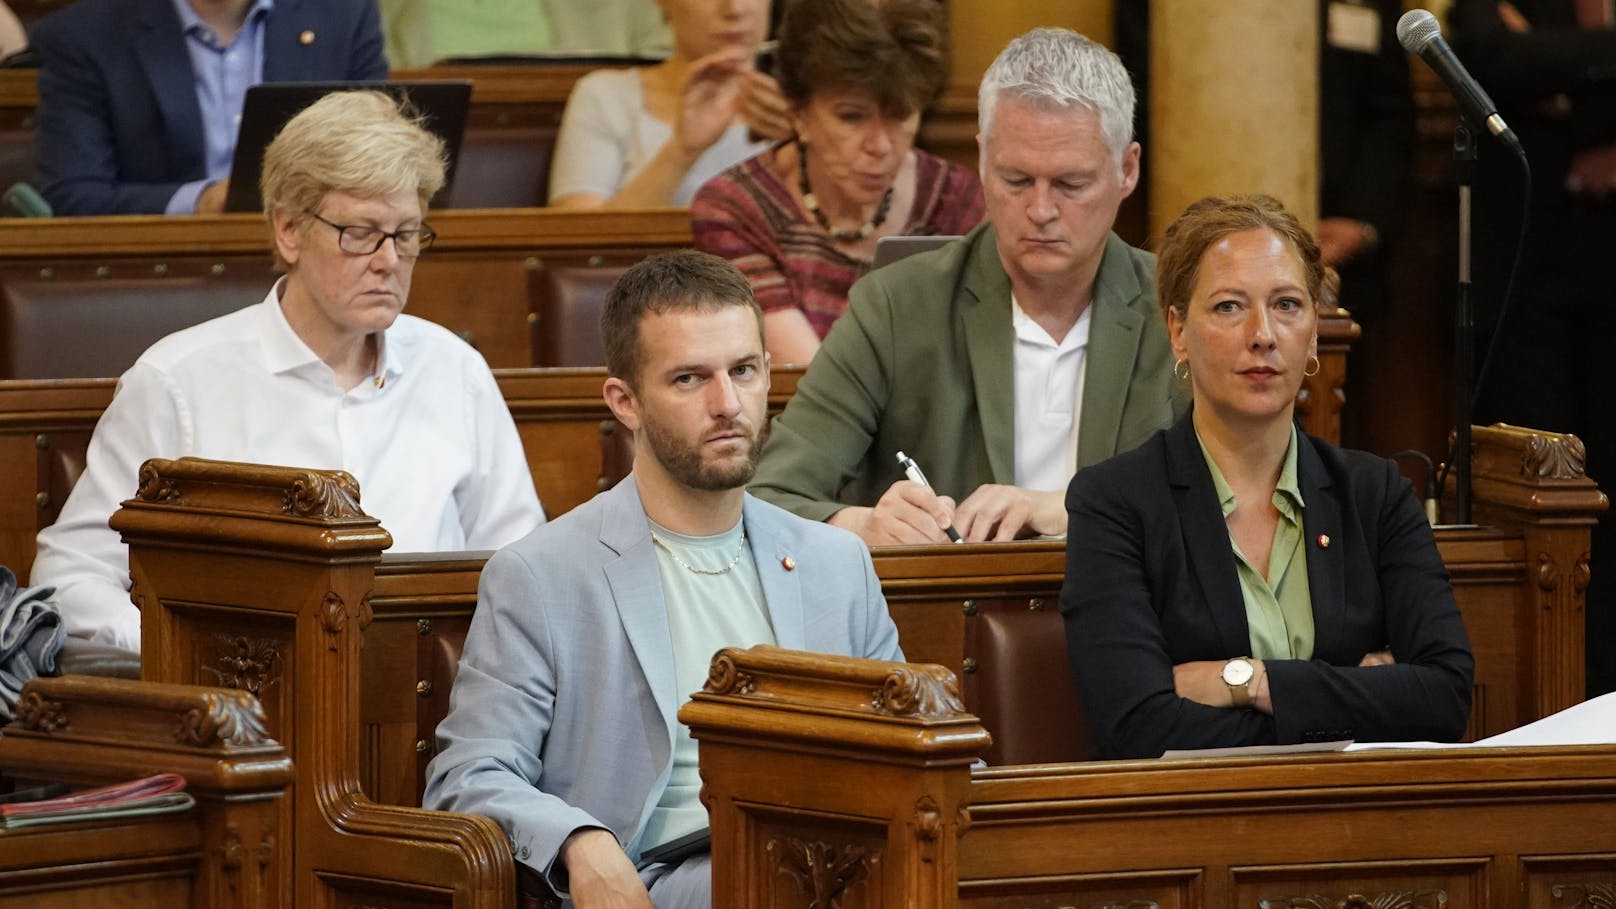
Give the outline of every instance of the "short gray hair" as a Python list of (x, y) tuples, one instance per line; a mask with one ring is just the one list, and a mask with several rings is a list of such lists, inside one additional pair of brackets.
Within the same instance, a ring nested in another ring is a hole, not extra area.
[(1135, 93), (1132, 80), (1119, 58), (1109, 49), (1074, 31), (1057, 28), (1036, 28), (1012, 40), (987, 69), (978, 88), (979, 134), (984, 144), (989, 135), (995, 107), (1001, 95), (1008, 93), (1036, 107), (1064, 109), (1078, 104), (1096, 113), (1105, 139), (1119, 166), (1133, 135)]

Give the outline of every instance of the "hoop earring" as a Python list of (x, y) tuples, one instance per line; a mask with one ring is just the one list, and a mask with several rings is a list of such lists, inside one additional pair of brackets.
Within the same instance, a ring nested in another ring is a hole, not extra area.
[[(1176, 360), (1173, 370), (1175, 377), (1181, 381), (1187, 381), (1190, 377), (1190, 368), (1187, 359)], [(1182, 367), (1182, 372), (1179, 368)]]
[(1314, 355), (1310, 355), (1308, 359), (1311, 364), (1311, 371), (1305, 368), (1302, 374), (1306, 377), (1311, 377), (1317, 375), (1321, 368), (1321, 362), (1318, 357)]

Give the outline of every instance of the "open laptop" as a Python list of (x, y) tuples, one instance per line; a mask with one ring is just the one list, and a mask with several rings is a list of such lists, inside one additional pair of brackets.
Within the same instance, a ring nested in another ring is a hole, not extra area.
[(248, 88), (243, 105), (225, 205), (226, 212), (249, 212), (261, 210), (260, 180), (263, 155), (272, 139), (292, 117), (328, 93), (341, 90), (374, 89), (407, 99), (412, 109), (424, 116), (425, 126), (445, 142), (449, 160), (445, 192), (452, 183), (466, 123), (472, 87), (468, 79), (420, 82), (290, 82), (262, 83)]
[(879, 268), (915, 254), (933, 250), (961, 237), (954, 235), (943, 235), (941, 236), (890, 236), (878, 238), (872, 269)]

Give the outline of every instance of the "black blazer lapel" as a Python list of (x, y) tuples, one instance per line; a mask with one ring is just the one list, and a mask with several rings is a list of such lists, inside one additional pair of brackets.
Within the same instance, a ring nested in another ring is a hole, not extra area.
[(1316, 656), (1324, 653), (1327, 645), (1343, 640), (1346, 603), (1344, 564), (1346, 546), (1340, 504), (1332, 488), (1334, 484), (1310, 436), (1298, 431), (1298, 479), (1305, 505), (1302, 545), (1306, 547), (1306, 560), (1314, 620), (1314, 652)]
[[(309, 68), (307, 60), (316, 42), (335, 37), (322, 34), (324, 21), (303, 14), (301, 0), (276, 0), (265, 22), (263, 76), (265, 82), (306, 81)], [(311, 45), (301, 44), (301, 36), (306, 30), (311, 36)]]
[(202, 117), (182, 25), (169, 0), (152, 0), (141, 5), (136, 28), (141, 32), (135, 46), (137, 56), (166, 127), (166, 134), (173, 137), (174, 144), (169, 153), (175, 172), (183, 175), (184, 180), (201, 179), (206, 172)]
[(1225, 653), (1244, 654), (1250, 651), (1250, 636), (1243, 599), (1226, 526), (1212, 480), (1189, 417), (1185, 417), (1167, 433), (1166, 450), (1169, 481), (1172, 487), (1187, 558)]

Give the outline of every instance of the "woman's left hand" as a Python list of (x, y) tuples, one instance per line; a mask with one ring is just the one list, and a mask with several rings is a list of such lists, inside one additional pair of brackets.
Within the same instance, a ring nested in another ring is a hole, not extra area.
[(741, 115), (751, 132), (764, 139), (779, 141), (791, 138), (794, 134), (790, 107), (777, 82), (771, 75), (755, 70), (747, 70), (743, 81)]

